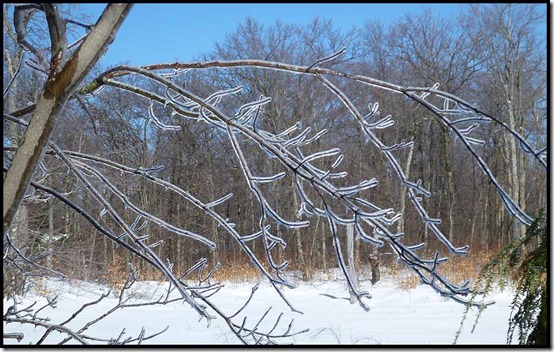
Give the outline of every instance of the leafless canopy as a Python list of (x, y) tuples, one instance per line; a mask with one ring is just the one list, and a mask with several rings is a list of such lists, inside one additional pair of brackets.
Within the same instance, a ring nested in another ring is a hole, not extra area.
[[(259, 321), (252, 325), (244, 319), (241, 323), (235, 318), (249, 302), (251, 297), (239, 311), (232, 314), (219, 309), (210, 299), (223, 286), (208, 279), (217, 266), (204, 277), (200, 274), (206, 267), (206, 260), (201, 258), (185, 272), (174, 272), (172, 262), (158, 256), (154, 250), (161, 242), (151, 240), (145, 224), (155, 224), (173, 234), (194, 240), (212, 250), (217, 250), (215, 243), (205, 236), (162, 219), (134, 202), (110, 178), (108, 170), (134, 175), (173, 192), (217, 223), (240, 247), (252, 263), (274, 288), (293, 312), (302, 312), (289, 302), (284, 288), (295, 288), (285, 274), (288, 263), (276, 260), (276, 248), (287, 249), (287, 242), (274, 231), (275, 226), (299, 228), (308, 226), (313, 219), (320, 218), (326, 221), (331, 232), (337, 260), (351, 291), (363, 309), (369, 310), (370, 292), (361, 291), (355, 286), (345, 261), (341, 233), (347, 225), (353, 227), (358, 240), (376, 247), (389, 246), (401, 262), (416, 273), (424, 284), (428, 285), (442, 295), (463, 304), (483, 306), (493, 302), (469, 301), (465, 298), (474, 291), (469, 282), (454, 283), (440, 273), (440, 267), (447, 259), (437, 252), (433, 258), (423, 258), (418, 253), (426, 243), (407, 244), (410, 234), (396, 232), (394, 225), (403, 216), (393, 209), (384, 207), (369, 200), (366, 190), (379, 188), (379, 180), (371, 178), (352, 185), (343, 182), (348, 173), (340, 164), (346, 156), (342, 154), (340, 146), (308, 153), (306, 149), (329, 132), (296, 123), (283, 130), (275, 131), (264, 130), (260, 122), (265, 118), (264, 109), (273, 99), (267, 95), (241, 105), (229, 114), (229, 106), (233, 106), (244, 87), (223, 87), (207, 96), (198, 96), (178, 82), (179, 78), (193, 72), (215, 68), (223, 70), (236, 68), (269, 70), (284, 75), (303, 75), (315, 77), (317, 83), (328, 89), (347, 110), (376, 152), (382, 154), (394, 172), (398, 186), (406, 188), (412, 205), (425, 225), (452, 255), (464, 255), (469, 247), (450, 243), (440, 228), (441, 220), (432, 218), (423, 205), (422, 197), (432, 197), (432, 191), (424, 188), (421, 181), (408, 178), (395, 153), (404, 148), (412, 147), (412, 140), (386, 146), (376, 132), (394, 125), (396, 116), (381, 116), (378, 101), (362, 107), (340, 87), (346, 82), (362, 94), (367, 87), (384, 90), (403, 95), (431, 112), (465, 147), (495, 188), (507, 211), (523, 224), (529, 225), (534, 219), (523, 211), (502, 186), (480, 155), (479, 148), (486, 142), (473, 136), (481, 124), (499, 124), (518, 141), (523, 151), (529, 154), (546, 170), (546, 148), (535, 150), (523, 136), (498, 119), (459, 97), (440, 90), (438, 84), (432, 87), (405, 87), (365, 76), (325, 68), (325, 64), (345, 53), (344, 49), (306, 66), (288, 63), (257, 60), (219, 61), (183, 63), (178, 62), (140, 67), (118, 66), (103, 72), (89, 83), (75, 90), (69, 99), (82, 99), (122, 89), (150, 102), (150, 122), (167, 134), (180, 129), (179, 120), (208, 125), (227, 139), (249, 189), (257, 201), (260, 210), (254, 233), (240, 233), (234, 224), (217, 209), (232, 198), (234, 194), (220, 194), (218, 199), (205, 199), (157, 176), (163, 165), (124, 165), (108, 158), (64, 149), (50, 139), (43, 158), (57, 158), (103, 209), (100, 214), (95, 214), (73, 202), (63, 194), (37, 180), (31, 182), (32, 187), (58, 199), (80, 214), (103, 235), (149, 263), (161, 272), (188, 305), (208, 322), (218, 316), (224, 319), (232, 332), (244, 343), (271, 343), (302, 332), (292, 330), (292, 321), (285, 330), (280, 328), (280, 316), (271, 330), (265, 331), (258, 330)], [(267, 185), (285, 180), (293, 183), (301, 202), (295, 219), (288, 219), (273, 208), (271, 195), (264, 189)], [(35, 58), (27, 65), (40, 71), (57, 72), (57, 57), (64, 58), (69, 47), (52, 34), (52, 62), (49, 66), (45, 54), (27, 43), (21, 29), (20, 45), (33, 54)], [(281, 164), (281, 171), (275, 174), (256, 174), (249, 166), (249, 155), (244, 147), (245, 143), (253, 143), (271, 159)], [(21, 254), (4, 230), (4, 263), (34, 262)], [(31, 115), (39, 107), (38, 103), (17, 111), (4, 110), (4, 119), (23, 126), (29, 125), (25, 117)], [(52, 325), (33, 318), (33, 323), (66, 333), (69, 337), (85, 343), (91, 339), (80, 332), (67, 331), (62, 324)], [(124, 203), (127, 210), (134, 213), (135, 221), (130, 224), (114, 206), (107, 193)], [(119, 226), (121, 233), (114, 233), (99, 223), (100, 217), (110, 217)], [(18, 311), (4, 316), (4, 321), (26, 323), (30, 313), (23, 316)], [(263, 258), (258, 257), (248, 245), (252, 240), (263, 244), (266, 253)], [(52, 33), (60, 33), (58, 16), (49, 16)], [(161, 107), (172, 110), (171, 119), (158, 117), (155, 110)], [(199, 285), (191, 285), (184, 280), (193, 273), (199, 273)], [(5, 147), (5, 151), (12, 153), (16, 148)], [(116, 339), (115, 343), (137, 341)], [(9, 172), (11, 165), (6, 165), (3, 172)], [(46, 5), (44, 11), (56, 11)], [(4, 90), (5, 96), (10, 89), (11, 83)], [(146, 338), (141, 332), (139, 342)], [(132, 75), (133, 81), (124, 79)]]

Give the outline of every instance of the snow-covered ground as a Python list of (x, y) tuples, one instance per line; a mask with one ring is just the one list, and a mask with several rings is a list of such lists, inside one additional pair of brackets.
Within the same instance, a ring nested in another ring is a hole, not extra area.
[[(385, 278), (374, 286), (365, 281), (361, 283), (363, 289), (369, 291), (373, 298), (369, 301), (370, 311), (366, 312), (357, 304), (351, 305), (347, 299), (333, 299), (320, 294), (324, 293), (346, 298), (348, 294), (344, 281), (323, 281), (311, 283), (300, 283), (296, 289), (285, 289), (286, 296), (295, 308), (304, 314), (292, 313), (270, 285), (261, 283), (247, 309), (235, 319), (240, 323), (244, 315), (248, 316), (247, 325), (254, 325), (271, 305), (271, 310), (261, 326), (272, 326), (280, 313), (285, 313), (276, 332), (287, 330), (290, 319), (294, 318), (293, 332), (309, 328), (305, 333), (280, 342), (286, 343), (305, 344), (400, 344), (415, 345), (452, 344), (464, 310), (462, 305), (445, 299), (426, 286), (420, 286), (410, 290), (401, 290), (391, 278)], [(177, 302), (165, 305), (134, 307), (118, 310), (87, 330), (85, 335), (103, 338), (116, 337), (125, 327), (125, 336), (138, 336), (144, 325), (147, 336), (170, 326), (166, 332), (142, 343), (147, 344), (232, 344), (239, 343), (219, 316), (208, 327), (205, 319), (199, 321), (199, 316), (186, 303)], [(69, 284), (51, 280), (43, 283), (41, 289), (26, 295), (18, 306), (18, 310), (37, 300), (36, 308), (44, 304), (47, 296), (58, 294), (58, 302), (56, 310), (48, 307), (37, 314), (42, 317), (49, 317), (51, 323), (59, 323), (70, 317), (83, 304), (98, 299), (99, 295), (108, 291), (106, 287), (89, 283), (77, 282)], [(513, 290), (508, 289), (503, 291), (494, 291), (490, 296), (496, 303), (484, 311), (474, 332), (469, 333), (478, 309), (471, 309), (457, 344), (505, 344)], [(231, 314), (243, 305), (251, 291), (253, 283), (226, 283), (224, 288), (211, 298), (225, 312)], [(77, 330), (89, 321), (101, 315), (117, 304), (117, 297), (112, 295), (96, 305), (87, 308), (66, 327)], [(140, 282), (135, 284), (131, 290), (134, 303), (160, 297), (167, 286), (154, 282)], [(4, 332), (24, 332), (25, 338), (19, 343), (14, 340), (4, 340), (4, 344), (25, 345), (38, 340), (44, 334), (44, 328), (13, 323), (3, 326)], [(63, 339), (62, 335), (53, 332), (43, 343), (54, 344)], [(4, 313), (14, 302), (3, 300)]]

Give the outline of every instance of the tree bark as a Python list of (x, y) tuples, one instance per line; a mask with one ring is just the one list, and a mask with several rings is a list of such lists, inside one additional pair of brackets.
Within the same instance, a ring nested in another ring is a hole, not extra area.
[[(354, 230), (353, 225), (347, 225), (347, 251), (348, 269), (350, 272), (353, 286), (357, 289), (358, 283), (357, 276), (354, 263)], [(350, 296), (350, 303), (353, 304), (357, 302), (357, 297), (351, 293)]]
[[(306, 280), (311, 280), (310, 270), (307, 266), (305, 255), (302, 242), (301, 233), (299, 229), (295, 228), (293, 232), (296, 242), (297, 251), (298, 255), (298, 259), (302, 269), (303, 279)], [(298, 210), (300, 205), (299, 206), (298, 196), (296, 192), (294, 192), (293, 197), (293, 206), (295, 210)], [(294, 179), (292, 187), (294, 191)]]
[(54, 215), (53, 206), (53, 199), (49, 201), (48, 210), (48, 221), (49, 227), (47, 243), (47, 253), (48, 251), (47, 260), (47, 266), (48, 268), (52, 268), (52, 261), (53, 249), (52, 244), (54, 233), (54, 220), (53, 213)]
[[(404, 217), (406, 205), (407, 188), (403, 186), (399, 189), (401, 189), (400, 203), (399, 212), (403, 216), (398, 220), (397, 227), (397, 232), (404, 232), (405, 222), (405, 215)], [(406, 163), (405, 174), (409, 180), (412, 160), (413, 158), (414, 147), (412, 146), (409, 151), (408, 156)]]
[(46, 82), (34, 112), (24, 136), (24, 140), (15, 154), (11, 165), (4, 180), (3, 189), (3, 227), (4, 235), (6, 234), (20, 205), (38, 163), (49, 140), (59, 113), (67, 100), (77, 86), (97, 62), (108, 45), (112, 42), (119, 27), (132, 7), (132, 4), (109, 4), (96, 24), (82, 44), (72, 55), (62, 68), (58, 70), (54, 64), (57, 58), (53, 59), (50, 76)]

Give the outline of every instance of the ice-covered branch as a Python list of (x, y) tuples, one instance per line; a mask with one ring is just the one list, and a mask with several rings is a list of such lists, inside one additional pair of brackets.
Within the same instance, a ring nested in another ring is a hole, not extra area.
[[(344, 53), (345, 48), (306, 67), (259, 60), (218, 61), (164, 64), (141, 67), (119, 66), (108, 70), (73, 95), (81, 102), (78, 94), (98, 94), (107, 86), (147, 99), (148, 108), (143, 118), (155, 125), (161, 134), (182, 130), (183, 122), (204, 124), (229, 141), (233, 155), (260, 214), (256, 224), (244, 233), (217, 210), (232, 199), (234, 193), (214, 192), (211, 199), (200, 199), (185, 189), (154, 175), (160, 168), (147, 165), (131, 167), (100, 157), (62, 149), (52, 143), (46, 154), (58, 158), (94, 198), (102, 210), (98, 216), (71, 201), (67, 196), (43, 184), (44, 179), (30, 183), (34, 188), (50, 194), (82, 215), (102, 234), (159, 270), (169, 281), (171, 289), (156, 303), (169, 302), (169, 293), (175, 290), (199, 314), (210, 322), (213, 312), (224, 319), (232, 333), (243, 343), (262, 344), (299, 334), (291, 332), (292, 320), (284, 332), (276, 333), (280, 325), (282, 313), (268, 330), (260, 328), (270, 315), (271, 306), (256, 321), (247, 316), (240, 321), (239, 316), (253, 299), (257, 285), (242, 306), (232, 314), (225, 313), (209, 299), (223, 287), (211, 281), (220, 263), (209, 269), (205, 258), (195, 258), (191, 267), (183, 273), (174, 273), (173, 263), (158, 256), (152, 249), (162, 242), (151, 240), (146, 225), (154, 223), (171, 235), (184, 236), (215, 250), (217, 243), (198, 233), (182, 228), (162, 219), (131, 199), (105, 170), (110, 168), (126, 174), (136, 175), (154, 185), (165, 187), (202, 213), (236, 243), (252, 264), (268, 281), (293, 312), (299, 312), (286, 297), (284, 286), (292, 289), (295, 285), (284, 276), (289, 261), (276, 259), (275, 248), (287, 249), (287, 243), (274, 225), (296, 230), (309, 226), (314, 219), (324, 219), (328, 223), (336, 258), (350, 291), (363, 309), (368, 310), (370, 294), (358, 289), (344, 258), (342, 229), (351, 226), (359, 240), (377, 247), (389, 245), (400, 261), (418, 275), (422, 283), (430, 286), (440, 294), (467, 305), (486, 305), (490, 303), (464, 299), (474, 291), (467, 281), (460, 284), (453, 283), (440, 273), (440, 265), (446, 261), (437, 251), (431, 259), (422, 258), (419, 251), (425, 247), (425, 243), (405, 244), (406, 234), (391, 229), (404, 214), (369, 200), (367, 194), (380, 185), (376, 177), (349, 182), (347, 170), (340, 169), (346, 157), (341, 148), (318, 142), (328, 137), (328, 129), (315, 130), (313, 126), (302, 126), (298, 120), (273, 133), (265, 129), (265, 112), (274, 102), (271, 97), (261, 95), (242, 102), (243, 86), (219, 87), (212, 93), (195, 94), (183, 84), (178, 84), (176, 77), (188, 71), (212, 68), (255, 68), (315, 77), (315, 83), (324, 86), (358, 124), (365, 138), (383, 157), (396, 176), (399, 187), (404, 187), (419, 219), (452, 254), (466, 254), (468, 246), (455, 247), (440, 230), (441, 220), (429, 215), (421, 199), (433, 195), (424, 187), (421, 180), (411, 180), (397, 158), (397, 152), (414, 146), (414, 141), (401, 141), (388, 145), (379, 138), (381, 131), (393, 126), (396, 120), (390, 115), (379, 117), (379, 103), (369, 104), (366, 116), (358, 109), (359, 101), (347, 94), (336, 80), (369, 86), (403, 95), (428, 110), (458, 138), (497, 191), (508, 212), (524, 225), (533, 221), (504, 189), (477, 150), (484, 142), (475, 133), (482, 123), (496, 123), (518, 141), (521, 149), (546, 169), (546, 148), (533, 149), (525, 138), (507, 124), (454, 95), (438, 90), (438, 84), (430, 88), (401, 86), (369, 77), (318, 67)], [(33, 321), (47, 329), (40, 343), (54, 330), (71, 336), (62, 343), (74, 339), (84, 344), (94, 340), (120, 344), (143, 341), (156, 335), (147, 336), (144, 328), (136, 338), (124, 338), (125, 329), (114, 339), (98, 339), (82, 333), (106, 315), (90, 322), (77, 332), (64, 327), (89, 306), (102, 301), (103, 295), (97, 301), (84, 305), (63, 323), (52, 324), (25, 316), (11, 317), (9, 322), (29, 323)], [(290, 181), (296, 209), (281, 213), (269, 189)], [(22, 262), (47, 270), (22, 254), (8, 236), (4, 248), (4, 259), (19, 267)], [(255, 170), (250, 152), (252, 144), (280, 169), (265, 173)], [(29, 125), (21, 117), (33, 111), (34, 105), (14, 112), (4, 113), (4, 119), (25, 126)], [(100, 191), (100, 187), (118, 200), (131, 212), (134, 222), (126, 221), (110, 200)], [(98, 219), (109, 216), (119, 228), (114, 231), (103, 227)], [(130, 73), (153, 86), (120, 80)], [(249, 244), (262, 242), (264, 258), (259, 258)], [(117, 308), (139, 306), (125, 301), (121, 292)], [(183, 281), (194, 273), (198, 279), (196, 287)], [(154, 110), (156, 104), (170, 111), (170, 118)], [(235, 108), (233, 112), (221, 106), (230, 100)], [(24, 28), (20, 22), (20, 34), (25, 38)], [(9, 93), (11, 81), (3, 94)]]
[[(80, 329), (68, 328), (67, 324), (73, 321), (78, 317), (86, 310), (97, 305), (111, 295), (110, 292), (102, 294), (95, 300), (84, 304), (78, 309), (68, 318), (63, 321), (55, 323), (51, 322), (49, 318), (43, 318), (39, 316), (40, 311), (48, 307), (56, 309), (56, 299), (47, 299), (47, 303), (43, 306), (37, 309), (33, 309), (37, 302), (35, 302), (28, 307), (19, 310), (13, 309), (8, 309), (3, 319), (5, 324), (15, 323), (32, 325), (45, 329), (40, 338), (36, 341), (36, 345), (42, 345), (52, 332), (56, 331), (67, 337), (60, 341), (57, 345), (63, 345), (72, 340), (75, 340), (83, 345), (88, 345), (92, 342), (103, 342), (108, 343), (127, 344), (136, 342), (140, 344), (145, 341), (161, 334), (166, 331), (168, 327), (154, 334), (146, 335), (143, 327), (138, 337), (134, 338), (131, 336), (123, 340), (117, 339), (108, 339), (85, 335), (85, 331), (120, 309), (150, 305), (164, 305), (181, 300), (183, 298), (176, 298), (170, 299), (167, 297), (151, 301), (144, 302), (137, 304), (131, 304), (127, 303), (129, 298), (125, 296), (127, 291), (132, 287), (136, 280), (136, 275), (129, 275), (127, 282), (124, 284), (118, 295), (118, 300), (113, 307), (101, 315), (85, 323)], [(20, 335), (19, 339), (24, 339), (24, 334)], [(121, 333), (119, 337), (124, 336)]]
[[(359, 237), (376, 245), (383, 245), (380, 239), (394, 240), (401, 238), (403, 234), (394, 234), (386, 228), (400, 218), (401, 214), (392, 214), (392, 218), (384, 215), (369, 215), (354, 204), (353, 196), (366, 189), (376, 185), (376, 180), (363, 181), (358, 185), (337, 188), (329, 182), (330, 170), (324, 171), (310, 164), (310, 161), (339, 154), (340, 150), (336, 149), (317, 152), (305, 157), (299, 148), (306, 141), (310, 128), (293, 137), (287, 137), (297, 128), (296, 125), (276, 135), (257, 129), (234, 118), (226, 116), (215, 107), (177, 85), (144, 69), (127, 67), (126, 70), (142, 75), (173, 91), (173, 100), (180, 95), (188, 102), (189, 112), (198, 111), (200, 119), (209, 123), (217, 128), (226, 129), (250, 188), (262, 207), (262, 217), (260, 224), (262, 238), (266, 239), (270, 236), (264, 236), (265, 216), (269, 216), (279, 223), (288, 227), (294, 227), (305, 222), (296, 223), (285, 220), (273, 210), (255, 183), (259, 176), (253, 176), (249, 170), (246, 160), (239, 146), (235, 134), (240, 133), (257, 143), (263, 151), (278, 159), (294, 176), (298, 186), (301, 180), (308, 183), (319, 192), (323, 192), (339, 200), (354, 215), (350, 218), (339, 216), (338, 212), (328, 207), (324, 210), (317, 208), (300, 186), (298, 188), (306, 211), (310, 211), (344, 225), (354, 223)], [(401, 184), (407, 187), (409, 196), (416, 209), (423, 221), (441, 241), (454, 253), (462, 254), (467, 251), (467, 246), (456, 248), (451, 244), (437, 226), (441, 221), (430, 217), (420, 203), (419, 195), (430, 196), (430, 192), (423, 188), (420, 181), (414, 182), (408, 180), (392, 152), (411, 143), (403, 143), (393, 146), (385, 146), (371, 130), (390, 126), (393, 122), (389, 116), (376, 123), (367, 122), (347, 96), (327, 79), (318, 74), (317, 76), (348, 108), (352, 114), (360, 123), (369, 140), (383, 152), (401, 180)], [(366, 223), (373, 227), (374, 237), (367, 235), (360, 222)], [(453, 296), (461, 291), (457, 287), (448, 286)], [(274, 247), (274, 242), (265, 241), (266, 250)], [(313, 141), (323, 135), (319, 133), (307, 141)], [(274, 269), (280, 267), (269, 260)], [(107, 80), (106, 84), (112, 85), (113, 80)], [(401, 260), (409, 260), (405, 256), (400, 256)], [(270, 177), (261, 179), (272, 182)], [(375, 114), (376, 106), (369, 114)], [(421, 264), (426, 262), (420, 259)], [(122, 84), (118, 82), (113, 86)]]
[(157, 268), (177, 287), (184, 300), (196, 310), (201, 316), (205, 317), (208, 321), (213, 318), (206, 310), (203, 306), (199, 305), (189, 294), (185, 285), (177, 279), (171, 271), (167, 267), (163, 261), (159, 259), (150, 246), (139, 240), (140, 236), (124, 221), (120, 215), (99, 191), (92, 184), (88, 179), (65, 154), (62, 150), (51, 142), (50, 146), (61, 160), (66, 164), (82, 183), (85, 187), (100, 203), (110, 214), (119, 225), (138, 247), (145, 251), (156, 264)]
[[(533, 150), (524, 137), (497, 118), (485, 112), (457, 96), (437, 89), (426, 87), (408, 87), (396, 84), (366, 76), (347, 73), (331, 69), (316, 67), (308, 67), (278, 62), (259, 60), (242, 60), (224, 61), (214, 60), (216, 61), (159, 64), (144, 66), (142, 67), (147, 70), (162, 70), (170, 68), (175, 69), (206, 69), (216, 67), (221, 68), (244, 67), (254, 67), (299, 74), (317, 75), (315, 74), (332, 76), (344, 78), (396, 93), (406, 95), (413, 99), (415, 92), (434, 94), (438, 96), (443, 97), (459, 104), (460, 109), (467, 111), (472, 111), (477, 115), (494, 121), (515, 137), (526, 150)], [(95, 86), (97, 86), (105, 84), (105, 78), (112, 78), (129, 74), (128, 66), (119, 66), (111, 69), (103, 73), (93, 81)], [(546, 168), (546, 161), (541, 159), (538, 152), (533, 152), (534, 158)], [(443, 110), (445, 114), (452, 113), (449, 108)], [(423, 100), (420, 96), (416, 96), (420, 99), (415, 99), (419, 104)], [(428, 109), (429, 105), (423, 105)]]
[[(446, 114), (452, 114), (454, 109), (449, 108), (448, 104), (443, 108), (445, 115), (441, 114), (439, 110), (415, 92), (425, 93), (427, 98), (431, 93), (457, 103), (462, 111), (471, 111), (480, 116), (482, 120), (491, 119), (509, 131), (518, 140), (524, 151), (529, 152), (546, 168), (545, 158), (541, 157), (541, 151), (534, 151), (523, 137), (504, 123), (483, 112), (476, 107), (451, 94), (432, 88), (404, 87), (361, 75), (353, 75), (322, 68), (307, 69), (300, 66), (257, 60), (238, 60), (236, 61), (215, 61), (200, 63), (179, 63), (155, 65), (144, 67), (148, 70), (164, 69), (170, 66), (174, 68), (194, 68), (201, 69), (213, 67), (246, 67), (251, 66), (298, 73), (314, 74), (321, 78), (325, 75), (341, 77), (349, 79), (382, 89), (390, 90), (394, 92), (404, 94), (431, 111), (445, 123)], [(530, 219), (520, 208), (500, 185), (483, 161), (478, 159), (478, 164), (497, 189), (508, 211), (524, 224), (528, 224)], [(127, 74), (130, 70), (126, 65), (108, 71), (96, 80), (96, 82), (103, 82), (106, 77), (115, 77)], [(461, 137), (467, 148), (474, 157), (478, 156), (471, 147), (472, 141), (471, 137)], [(393, 163), (393, 167), (398, 172), (399, 167)], [(383, 144), (378, 147), (388, 149)]]

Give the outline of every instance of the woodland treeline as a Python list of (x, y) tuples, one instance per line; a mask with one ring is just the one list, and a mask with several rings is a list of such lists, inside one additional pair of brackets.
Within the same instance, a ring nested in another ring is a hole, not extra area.
[[(529, 4), (466, 5), (456, 16), (442, 17), (428, 9), (419, 14), (410, 14), (389, 25), (369, 18), (363, 28), (338, 29), (331, 20), (317, 18), (307, 25), (294, 25), (278, 21), (268, 26), (248, 18), (197, 61), (257, 59), (307, 66), (346, 47), (345, 54), (323, 65), (342, 72), (351, 72), (406, 86), (435, 87), (458, 96), (499, 119), (538, 149), (546, 144), (547, 134), (545, 9)], [(208, 124), (195, 123), (172, 114), (172, 110), (125, 91), (107, 87), (100, 92), (69, 100), (60, 116), (53, 137), (61, 148), (104, 157), (124, 165), (139, 167), (163, 166), (155, 175), (180, 187), (207, 203), (231, 192), (234, 196), (217, 209), (233, 223), (239, 233), (256, 233), (261, 210), (247, 184), (228, 137)], [(340, 80), (336, 83), (357, 105), (371, 109), (378, 105), (382, 116), (391, 115), (395, 125), (375, 132), (388, 145), (413, 140), (413, 145), (395, 153), (409, 179), (419, 180), (433, 195), (422, 201), (431, 217), (443, 219), (440, 228), (455, 246), (470, 244), (470, 251), (499, 247), (526, 231), (506, 210), (498, 193), (456, 136), (429, 111), (406, 97), (383, 90), (356, 87)], [(365, 192), (368, 199), (405, 215), (396, 224), (398, 231), (406, 234), (405, 243), (427, 242), (430, 248), (442, 248), (419, 217), (382, 153), (377, 152), (336, 97), (313, 77), (260, 69), (243, 68), (192, 70), (179, 74), (175, 81), (201, 97), (208, 97), (215, 91), (243, 86), (242, 94), (219, 108), (232, 115), (241, 105), (265, 97), (273, 98), (264, 108), (259, 124), (267, 131), (282, 131), (295, 123), (330, 132), (306, 148), (315, 151), (340, 147), (345, 158), (340, 166), (349, 173), (343, 182), (347, 185), (375, 177), (380, 185)], [(146, 265), (103, 235), (68, 206), (36, 189), (30, 189), (10, 233), (27, 257), (44, 256), (37, 259), (43, 265), (78, 278), (104, 280), (107, 272), (130, 262), (145, 270)], [(211, 265), (220, 262), (240, 270), (249, 260), (237, 244), (214, 221), (173, 192), (137, 176), (105, 168), (104, 172), (132, 201), (167, 222), (202, 235), (217, 244), (216, 252), (193, 240), (169, 234), (162, 226), (146, 224), (152, 242), (163, 241), (154, 249), (160, 258), (167, 258), (179, 271), (193, 266), (199, 257), (207, 257)], [(473, 135), (486, 143), (476, 148), (498, 180), (526, 213), (535, 216), (546, 203), (547, 180), (541, 165), (523, 151), (517, 140), (498, 124), (482, 123)], [(317, 219), (305, 228), (274, 227), (275, 234), (287, 241), (288, 247), (278, 253), (307, 278), (312, 270), (326, 270), (337, 265), (328, 224)], [(4, 111), (19, 111), (35, 98), (47, 78), (21, 57), (23, 53), (15, 44), (18, 38), (7, 19), (10, 5), (4, 4), (4, 88), (18, 71), (26, 79), (14, 82), (4, 97)], [(75, 177), (70, 177), (66, 166), (53, 158), (45, 159), (33, 179), (53, 188), (86, 209), (108, 228), (118, 228)], [(288, 178), (263, 186), (275, 210), (287, 219), (299, 219), (300, 198)], [(279, 165), (253, 143), (243, 143), (251, 170), (271, 176), (280, 172)], [(10, 160), (10, 149), (20, 144), (25, 127), (4, 119), (4, 173)], [(100, 189), (131, 225), (136, 217), (112, 191)], [(370, 258), (379, 258), (379, 252), (355, 242), (357, 262), (366, 266)], [(46, 28), (28, 26), (31, 40), (41, 47)], [(159, 119), (180, 126), (180, 130), (168, 131), (157, 128), (150, 117), (152, 113)], [(253, 240), (248, 246), (261, 257), (265, 247)], [(144, 89), (163, 96), (160, 87), (138, 82)], [(96, 67), (85, 83), (107, 68)], [(168, 42), (168, 63), (176, 49)], [(5, 285), (16, 282), (4, 273)], [(324, 158), (320, 166), (329, 167), (332, 162)], [(135, 78), (132, 74), (124, 79), (131, 83)]]

